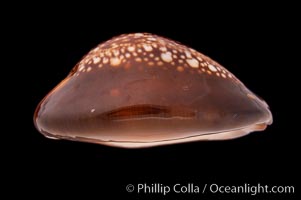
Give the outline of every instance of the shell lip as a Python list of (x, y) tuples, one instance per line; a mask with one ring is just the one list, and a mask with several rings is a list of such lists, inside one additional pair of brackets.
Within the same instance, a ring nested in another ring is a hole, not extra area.
[(266, 129), (270, 122), (263, 122), (235, 129), (211, 133), (202, 134), (173, 139), (165, 140), (143, 141), (126, 141), (104, 140), (85, 137), (73, 136), (68, 136), (54, 135), (42, 130), (41, 131), (45, 137), (52, 139), (62, 139), (74, 141), (78, 141), (90, 143), (100, 144), (113, 147), (126, 148), (132, 149), (139, 148), (146, 148), (172, 144), (192, 142), (203, 141), (210, 141), (229, 140), (242, 137), (254, 131), (262, 131)]

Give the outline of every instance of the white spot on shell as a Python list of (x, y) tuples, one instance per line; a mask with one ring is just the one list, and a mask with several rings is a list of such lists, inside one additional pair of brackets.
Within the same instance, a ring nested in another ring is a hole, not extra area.
[(91, 109), (90, 113), (91, 111), (91, 113), (95, 112), (95, 109)]
[(144, 47), (145, 51), (150, 52), (148, 51), (152, 51), (152, 47), (151, 46), (147, 44), (143, 44), (143, 49)]
[(119, 55), (119, 51), (115, 49), (113, 51), (114, 56), (118, 56)]
[(80, 65), (78, 71), (82, 71), (83, 70), (85, 66), (84, 65)]
[(103, 64), (109, 63), (107, 62), (109, 61), (107, 57), (104, 57), (103, 60)]
[(91, 71), (92, 69), (93, 68), (89, 67), (87, 68), (87, 72)]
[(106, 55), (109, 57), (113, 54), (109, 51), (106, 51), (105, 54)]
[(141, 33), (140, 33), (135, 33), (134, 36), (137, 37), (141, 37), (145, 35)]
[(157, 63), (158, 66), (162, 66), (163, 64), (164, 63), (160, 61), (158, 62)]
[(167, 51), (167, 48), (165, 47), (161, 47), (159, 48), (161, 52), (162, 50), (163, 52)]
[(212, 72), (216, 72), (217, 70), (217, 68), (213, 65), (209, 64), (208, 67)]
[(115, 48), (119, 46), (118, 44), (114, 43), (112, 43), (111, 46), (111, 48)]
[(110, 59), (110, 64), (113, 66), (118, 66), (121, 62), (121, 61), (118, 57), (114, 57)]
[(187, 58), (192, 58), (191, 55), (192, 54), (188, 51), (185, 51), (185, 54)]
[(149, 67), (150, 66), (153, 66), (154, 64), (154, 62), (148, 62)]
[(158, 47), (156, 43), (152, 43), (152, 45), (155, 49), (156, 48)]
[(186, 60), (189, 65), (193, 68), (198, 68), (199, 67), (199, 63), (198, 60), (197, 60), (193, 58), (192, 59), (188, 59)]
[(171, 62), (172, 60), (172, 56), (171, 52), (165, 52), (167, 53), (162, 53), (161, 56), (162, 60), (166, 62)]
[(202, 58), (198, 56), (197, 59), (202, 62), (204, 60)]
[(152, 41), (156, 41), (156, 38), (152, 37), (148, 37), (148, 40)]
[(98, 57), (93, 57), (93, 63), (96, 64), (100, 61), (100, 58)]
[(135, 51), (135, 46), (130, 46), (126, 49), (129, 49), (127, 50), (131, 52)]
[(138, 57), (134, 60), (137, 62), (141, 62), (143, 60), (139, 57)]

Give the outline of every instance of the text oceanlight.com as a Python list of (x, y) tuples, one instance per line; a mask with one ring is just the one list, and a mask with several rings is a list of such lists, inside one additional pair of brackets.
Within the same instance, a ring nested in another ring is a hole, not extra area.
[(128, 184), (126, 187), (126, 191), (130, 193), (147, 194), (159, 194), (166, 195), (170, 193), (193, 194), (203, 194), (207, 193), (218, 194), (248, 194), (252, 195), (263, 194), (294, 194), (295, 190), (294, 186), (271, 185), (259, 184), (261, 183), (255, 184), (250, 184), (246, 183), (239, 185), (223, 185), (215, 183), (207, 184), (202, 184), (188, 183), (184, 184), (178, 183), (171, 185), (164, 184), (160, 183), (154, 183), (150, 184), (144, 183), (139, 183), (137, 184)]

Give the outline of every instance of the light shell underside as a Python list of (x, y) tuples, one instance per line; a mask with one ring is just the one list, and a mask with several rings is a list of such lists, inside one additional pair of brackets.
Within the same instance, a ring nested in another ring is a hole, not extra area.
[(49, 138), (64, 139), (96, 143), (112, 146), (132, 148), (147, 147), (201, 140), (221, 140), (239, 137), (254, 131), (264, 130), (266, 126), (272, 123), (272, 116), (267, 104), (248, 89), (231, 73), (215, 61), (192, 49), (171, 40), (156, 35), (136, 33), (118, 36), (99, 45), (91, 51), (75, 66), (67, 77), (45, 97), (37, 107), (34, 118), (35, 125), (40, 132)]

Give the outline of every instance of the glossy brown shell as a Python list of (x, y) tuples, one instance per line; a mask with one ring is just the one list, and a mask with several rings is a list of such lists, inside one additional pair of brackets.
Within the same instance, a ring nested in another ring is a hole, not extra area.
[(264, 130), (267, 125), (272, 123), (272, 116), (266, 103), (248, 89), (231, 73), (215, 61), (192, 49), (171, 40), (154, 35), (137, 33), (122, 35), (101, 44), (91, 51), (78, 63), (67, 77), (42, 100), (36, 110), (34, 119), (37, 129), (46, 136), (52, 138), (83, 141), (121, 147), (145, 147), (199, 140), (220, 140), (238, 137), (257, 130)]

